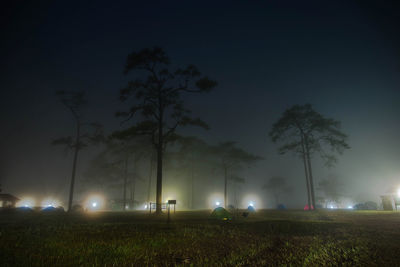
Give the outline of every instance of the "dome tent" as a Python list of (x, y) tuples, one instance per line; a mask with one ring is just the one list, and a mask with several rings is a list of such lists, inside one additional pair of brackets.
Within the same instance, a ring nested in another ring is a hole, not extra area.
[(255, 210), (254, 206), (250, 205), (249, 205), (247, 209), (248, 212), (255, 212)]
[(287, 209), (285, 205), (283, 204), (278, 204), (277, 207), (278, 210), (286, 210)]
[[(304, 210), (310, 210), (310, 208), (308, 204), (307, 203), (304, 207)], [(311, 206), (311, 210), (314, 210), (314, 206), (312, 204)]]
[(213, 218), (217, 219), (226, 220), (230, 220), (232, 219), (232, 215), (227, 210), (222, 207), (218, 207), (214, 209), (210, 216)]

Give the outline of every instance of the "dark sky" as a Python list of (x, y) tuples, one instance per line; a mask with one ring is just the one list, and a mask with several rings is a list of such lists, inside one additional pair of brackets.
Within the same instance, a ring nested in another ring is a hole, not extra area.
[(343, 131), (349, 135), (349, 143), (352, 148), (341, 157), (337, 166), (330, 169), (324, 168), (318, 160), (314, 161), (316, 181), (335, 175), (343, 181), (348, 192), (355, 199), (376, 199), (390, 187), (400, 183), (400, 26), (400, 5), (398, 1), (347, 1), (137, 1), (120, 2), (116, 1), (15, 1), (9, 6), (2, 6), (1, 23), (1, 73), (0, 77), (1, 161), (0, 177), (3, 190), (20, 195), (54, 194), (66, 201), (70, 172), (71, 155), (49, 145), (52, 139), (73, 132), (71, 115), (60, 104), (55, 96), (55, 90), (86, 90), (90, 100), (87, 119), (102, 122), (109, 130), (119, 128), (119, 121), (113, 115), (119, 108), (118, 91), (130, 79), (122, 74), (127, 54), (145, 47), (160, 46), (167, 51), (174, 65), (195, 64), (205, 74), (217, 80), (219, 85), (214, 92), (198, 97), (186, 97), (188, 106), (210, 124), (212, 130), (198, 134), (212, 143), (229, 140), (237, 141), (239, 145), (266, 159), (248, 172), (244, 192), (259, 194), (265, 203), (269, 200), (259, 188), (272, 175), (286, 176), (296, 189), (293, 195), (292, 204), (305, 201), (305, 190), (302, 163), (291, 155), (279, 156), (267, 135), (272, 124), (284, 110), (294, 104), (310, 103), (323, 115), (342, 121)]

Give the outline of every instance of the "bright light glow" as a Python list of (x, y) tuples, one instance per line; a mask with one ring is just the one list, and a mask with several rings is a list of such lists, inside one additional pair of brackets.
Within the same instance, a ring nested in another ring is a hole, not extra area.
[(353, 209), (353, 207), (352, 206), (348, 206), (348, 209)]
[(60, 206), (60, 202), (56, 200), (53, 198), (48, 198), (46, 199), (41, 202), (41, 206), (44, 207), (52, 207), (56, 208), (56, 207)]
[(103, 199), (105, 198), (100, 195), (96, 194), (97, 195), (91, 195), (86, 199), (85, 204), (86, 209), (93, 211), (99, 210), (103, 208), (104, 206), (105, 200)]
[(329, 208), (332, 209), (334, 208), (333, 205), (330, 205)]
[(169, 192), (164, 195), (168, 196), (165, 198), (164, 197), (165, 203), (168, 203), (169, 200), (177, 200), (179, 199), (175, 193), (173, 192)]
[(400, 197), (400, 187), (397, 192), (398, 197)]
[(262, 209), (261, 204), (262, 206), (263, 201), (262, 200), (258, 195), (251, 193), (252, 194), (245, 195), (239, 203), (238, 208), (243, 208), (247, 209), (249, 205), (250, 206), (255, 207), (257, 206), (258, 209)]
[[(217, 193), (211, 193), (207, 198), (207, 208), (214, 209), (217, 207), (223, 207), (224, 205), (223, 201), (220, 201), (224, 199), (224, 197), (223, 193), (215, 192)], [(218, 202), (219, 204), (216, 203)]]
[(17, 202), (16, 206), (19, 207), (33, 207), (35, 206), (35, 202), (33, 198), (27, 197), (26, 198), (22, 198), (21, 200)]
[(146, 203), (144, 206), (144, 209), (148, 209), (146, 208), (148, 207)]

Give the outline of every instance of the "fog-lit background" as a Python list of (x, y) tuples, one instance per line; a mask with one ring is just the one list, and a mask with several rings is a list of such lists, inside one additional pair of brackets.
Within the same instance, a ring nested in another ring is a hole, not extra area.
[[(328, 169), (317, 159), (313, 159), (315, 181), (336, 176), (343, 185), (343, 193), (355, 203), (369, 200), (376, 201), (392, 187), (400, 184), (400, 55), (399, 4), (395, 1), (262, 1), (141, 2), (125, 4), (106, 1), (65, 2), (43, 1), (16, 2), (2, 8), (1, 31), (0, 117), (1, 121), (0, 180), (3, 191), (21, 197), (28, 195), (40, 198), (52, 196), (66, 203), (68, 193), (72, 160), (72, 153), (51, 145), (52, 139), (74, 133), (72, 116), (55, 95), (56, 90), (86, 90), (89, 100), (86, 115), (87, 121), (98, 121), (104, 125), (107, 133), (120, 128), (121, 120), (113, 116), (120, 107), (118, 92), (130, 78), (122, 74), (127, 55), (142, 48), (157, 45), (164, 48), (175, 65), (195, 64), (203, 73), (218, 81), (218, 87), (208, 94), (185, 97), (187, 106), (210, 125), (210, 131), (190, 129), (181, 132), (201, 137), (211, 144), (230, 140), (237, 141), (239, 146), (265, 159), (240, 174), (247, 179), (238, 195), (244, 206), (250, 201), (257, 201), (258, 207), (274, 207), (273, 199), (262, 187), (270, 176), (283, 176), (295, 190), (281, 200), (289, 207), (300, 208), (307, 202), (302, 161), (292, 155), (278, 156), (276, 147), (268, 137), (269, 130), (285, 109), (295, 104), (311, 103), (319, 113), (342, 122), (342, 129), (349, 137), (350, 150), (346, 151), (335, 167)], [(213, 176), (203, 177), (196, 187), (197, 207), (205, 207), (223, 194), (223, 177), (215, 172)], [(175, 197), (184, 207), (187, 195), (184, 180), (172, 171), (165, 171), (163, 198)], [(83, 182), (83, 174), (96, 150), (90, 148), (81, 152), (76, 187), (76, 201), (83, 200), (91, 190)], [(137, 183), (137, 201), (147, 201), (147, 176)], [(122, 189), (110, 188), (105, 194), (116, 198)], [(155, 182), (153, 177), (152, 196), (155, 192)]]

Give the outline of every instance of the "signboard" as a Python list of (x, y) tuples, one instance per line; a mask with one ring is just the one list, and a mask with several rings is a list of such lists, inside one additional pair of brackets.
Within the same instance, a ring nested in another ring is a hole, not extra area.
[(175, 204), (176, 206), (176, 200), (168, 200), (168, 204)]

